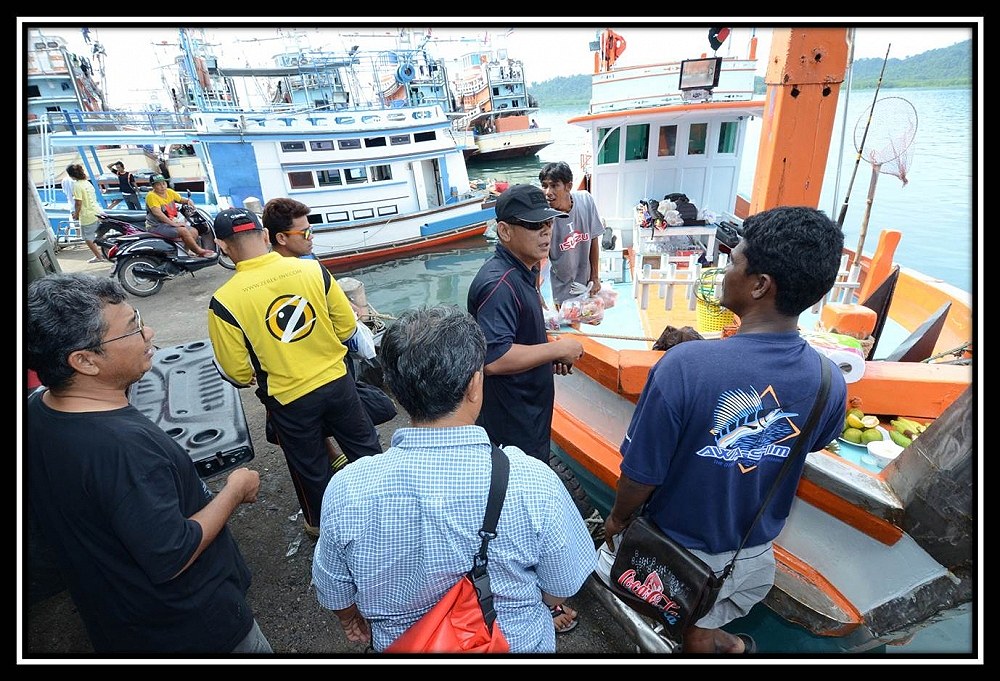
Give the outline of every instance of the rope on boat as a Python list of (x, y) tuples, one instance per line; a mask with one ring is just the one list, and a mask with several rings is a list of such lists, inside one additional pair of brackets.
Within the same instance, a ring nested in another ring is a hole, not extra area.
[(961, 345), (953, 349), (938, 353), (920, 361), (923, 363), (928, 363), (947, 356), (953, 356), (960, 358), (967, 351), (971, 350), (971, 342), (966, 342)]
[[(656, 338), (651, 338), (636, 336), (605, 334), (585, 333), (572, 329), (562, 330), (557, 332), (553, 331), (552, 334), (572, 334), (596, 338), (602, 338), (624, 340), (646, 342), (655, 342)], [(385, 320), (394, 320), (397, 318), (391, 315), (377, 312), (371, 312), (369, 316)]]
[(566, 334), (579, 335), (594, 338), (600, 338), (647, 342), (654, 342), (658, 339), (645, 337), (608, 334), (584, 333), (574, 329), (568, 329), (570, 330), (550, 331), (553, 335)]

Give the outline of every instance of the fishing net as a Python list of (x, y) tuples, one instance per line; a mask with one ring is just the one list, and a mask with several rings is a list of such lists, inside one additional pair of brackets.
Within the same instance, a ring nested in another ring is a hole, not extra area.
[(854, 132), (855, 145), (859, 155), (871, 164), (872, 172), (865, 212), (860, 229), (858, 245), (854, 253), (852, 267), (859, 268), (879, 174), (890, 174), (898, 177), (906, 186), (908, 169), (912, 160), (912, 145), (917, 129), (917, 115), (913, 106), (908, 100), (898, 97), (888, 97), (875, 101), (859, 119)]
[(859, 118), (854, 129), (854, 140), (855, 148), (862, 157), (872, 165), (874, 171), (898, 177), (905, 186), (908, 182), (907, 173), (913, 158), (912, 143), (916, 134), (918, 118), (915, 109), (909, 101), (900, 97), (886, 97), (875, 101)]

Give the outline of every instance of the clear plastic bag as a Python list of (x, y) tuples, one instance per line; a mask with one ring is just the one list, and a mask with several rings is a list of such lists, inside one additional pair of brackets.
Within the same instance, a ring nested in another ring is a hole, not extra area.
[(561, 304), (559, 311), (561, 321), (569, 325), (583, 323), (594, 325), (600, 324), (603, 319), (605, 306), (603, 300), (599, 297), (592, 297), (586, 294), (568, 299)]

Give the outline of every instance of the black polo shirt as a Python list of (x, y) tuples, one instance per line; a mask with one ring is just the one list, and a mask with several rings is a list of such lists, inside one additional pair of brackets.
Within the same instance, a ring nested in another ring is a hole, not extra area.
[[(489, 364), (503, 356), (513, 344), (530, 345), (547, 342), (540, 294), (537, 288), (538, 268), (527, 269), (505, 246), (498, 244), (494, 256), (485, 262), (471, 284), (468, 297), (468, 311), (475, 317), (483, 331), (487, 342), (485, 363)], [(485, 428), (492, 441), (499, 445), (515, 445), (530, 455), (548, 462), (554, 393), (553, 370), (551, 363), (545, 364), (517, 374), (485, 377), (483, 405), (477, 423)]]

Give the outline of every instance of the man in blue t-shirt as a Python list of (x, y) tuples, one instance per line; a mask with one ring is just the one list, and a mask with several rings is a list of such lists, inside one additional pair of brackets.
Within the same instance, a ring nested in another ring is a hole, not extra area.
[(825, 295), (837, 278), (844, 237), (835, 223), (812, 207), (779, 207), (750, 216), (744, 223), (742, 241), (733, 249), (723, 282), (721, 304), (738, 315), (742, 323), (736, 335), (723, 340), (693, 340), (671, 347), (651, 370), (620, 449), (623, 458), (615, 503), (604, 525), (609, 546), (641, 508), (670, 537), (697, 554), (719, 574), (734, 555), (775, 480), (796, 438), (806, 438), (799, 456), (752, 531), (711, 611), (682, 633), (684, 653), (755, 653), (756, 644), (748, 634), (730, 634), (719, 627), (748, 613), (771, 590), (775, 566), (771, 542), (780, 532), (790, 511), (807, 452), (821, 448), (838, 436), (843, 424), (847, 392), (842, 372), (832, 366), (830, 391), (814, 431), (802, 431), (820, 388), (821, 362), (830, 361), (811, 347), (798, 333), (798, 315)]

